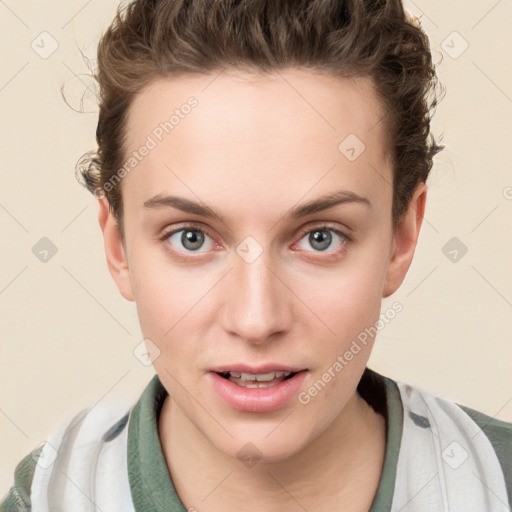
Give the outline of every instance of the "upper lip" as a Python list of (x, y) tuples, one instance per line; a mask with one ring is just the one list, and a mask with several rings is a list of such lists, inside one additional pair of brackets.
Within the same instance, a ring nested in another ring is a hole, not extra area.
[(294, 373), (307, 369), (299, 366), (293, 366), (277, 363), (268, 363), (257, 366), (252, 366), (242, 363), (234, 363), (214, 367), (209, 370), (218, 373), (231, 372), (239, 372), (253, 374), (262, 374), (279, 371)]

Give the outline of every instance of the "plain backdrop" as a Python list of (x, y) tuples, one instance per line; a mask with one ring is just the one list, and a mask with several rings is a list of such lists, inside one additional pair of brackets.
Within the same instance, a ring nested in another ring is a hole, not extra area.
[[(49, 0), (44, 2), (7, 0), (0, 2), (1, 40), (4, 49), (0, 74), (1, 160), (0, 216), (3, 244), (0, 272), (1, 346), (0, 397), (1, 495), (11, 486), (15, 465), (71, 415), (107, 396), (137, 399), (155, 371), (143, 365), (132, 353), (142, 340), (135, 305), (122, 298), (108, 272), (97, 217), (97, 200), (75, 181), (74, 164), (85, 151), (95, 148), (97, 112), (88, 71), (78, 49), (94, 60), (98, 38), (113, 17), (117, 0)], [(398, 299), (404, 310), (379, 333), (368, 367), (394, 379), (405, 381), (500, 419), (512, 421), (512, 269), (512, 178), (510, 155), (512, 128), (511, 2), (507, 0), (418, 0), (405, 2), (406, 8), (420, 19), (431, 40), (433, 54), (446, 94), (434, 115), (433, 132), (447, 148), (436, 157), (429, 184), (426, 214), (414, 260), (400, 291), (383, 302), (383, 311)], [(73, 107), (80, 109), (80, 98), (85, 95), (83, 115), (72, 110), (61, 99), (61, 84)], [(52, 247), (46, 261), (41, 261), (38, 249)]]

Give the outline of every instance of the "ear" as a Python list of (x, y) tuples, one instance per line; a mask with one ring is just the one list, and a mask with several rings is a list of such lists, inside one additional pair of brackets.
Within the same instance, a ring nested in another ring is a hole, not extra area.
[(105, 196), (99, 199), (99, 209), (98, 220), (103, 234), (105, 250), (108, 268), (120, 292), (124, 298), (130, 301), (134, 301), (134, 296), (130, 276), (128, 262), (125, 249), (123, 245), (117, 223), (113, 214), (110, 212), (108, 199)]
[(393, 294), (400, 286), (404, 279), (412, 261), (424, 215), (427, 191), (427, 185), (422, 182), (417, 187), (410, 201), (408, 208), (397, 226), (393, 235), (393, 239), (391, 257), (386, 276), (382, 297), (385, 298)]

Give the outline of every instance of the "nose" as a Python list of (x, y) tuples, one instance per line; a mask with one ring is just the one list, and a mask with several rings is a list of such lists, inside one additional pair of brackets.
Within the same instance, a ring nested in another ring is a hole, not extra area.
[(222, 320), (225, 331), (251, 343), (263, 344), (278, 333), (282, 334), (290, 329), (293, 321), (292, 299), (294, 294), (287, 288), (284, 279), (275, 268), (271, 268), (271, 263), (264, 253), (257, 260), (249, 263), (236, 255), (234, 264), (235, 268), (229, 273), (227, 284), (228, 289), (223, 290), (225, 298)]

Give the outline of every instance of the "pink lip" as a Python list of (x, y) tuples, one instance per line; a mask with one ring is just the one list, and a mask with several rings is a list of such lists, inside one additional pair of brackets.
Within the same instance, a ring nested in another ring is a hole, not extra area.
[[(282, 407), (295, 396), (296, 396), (307, 374), (307, 370), (297, 372), (293, 377), (292, 377), (276, 385), (264, 388), (244, 388), (220, 376), (214, 371), (210, 372), (213, 387), (225, 402), (230, 406), (240, 411), (260, 413), (273, 411)], [(254, 371), (254, 368), (249, 370), (236, 370), (231, 367), (232, 371), (244, 371), (248, 373), (264, 373), (267, 371)], [(278, 369), (274, 365), (270, 371), (292, 371), (294, 370)]]

